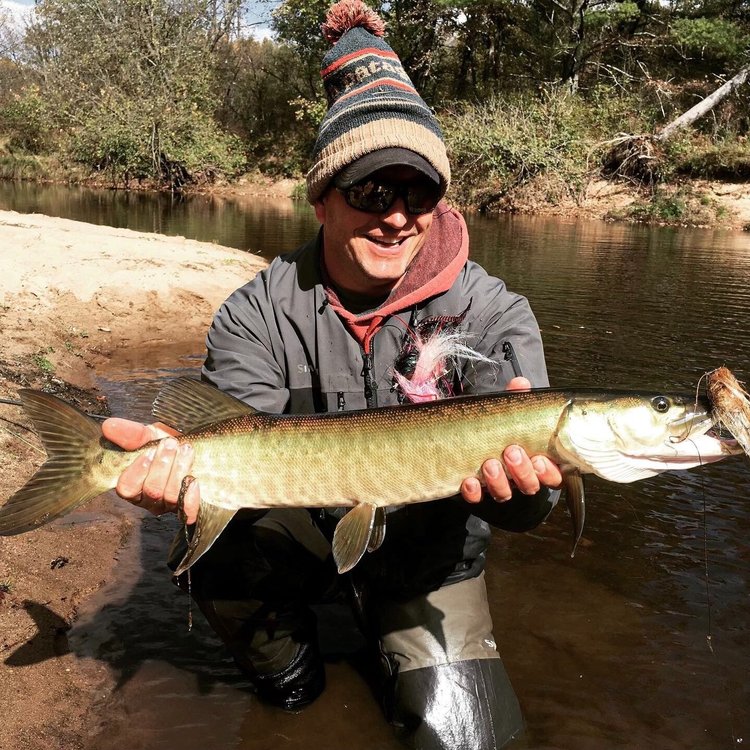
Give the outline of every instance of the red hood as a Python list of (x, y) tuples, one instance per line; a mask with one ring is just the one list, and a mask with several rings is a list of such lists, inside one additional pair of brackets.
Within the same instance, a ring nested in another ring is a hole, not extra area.
[(449, 289), (468, 259), (469, 245), (467, 227), (461, 214), (441, 202), (438, 206), (425, 244), (411, 263), (402, 281), (377, 309), (358, 315), (350, 312), (343, 307), (334, 289), (326, 284), (326, 293), (330, 304), (365, 350), (369, 352), (369, 342), (386, 318)]

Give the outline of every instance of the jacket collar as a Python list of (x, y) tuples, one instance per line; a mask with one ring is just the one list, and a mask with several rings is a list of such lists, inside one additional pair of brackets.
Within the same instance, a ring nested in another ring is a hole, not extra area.
[(370, 341), (385, 319), (450, 289), (467, 260), (469, 251), (468, 231), (464, 220), (460, 213), (442, 202), (438, 205), (426, 242), (412, 262), (401, 282), (382, 303), (379, 307), (360, 314), (352, 313), (343, 306), (335, 290), (328, 281), (320, 254), (324, 287), (329, 304), (343, 320), (356, 339), (362, 344), (367, 353), (370, 348)]

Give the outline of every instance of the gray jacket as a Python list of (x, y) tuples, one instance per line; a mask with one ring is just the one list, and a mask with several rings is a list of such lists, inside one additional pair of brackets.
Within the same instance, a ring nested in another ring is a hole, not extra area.
[[(231, 295), (220, 308), (209, 331), (203, 377), (222, 390), (263, 411), (278, 413), (305, 413), (355, 409), (399, 403), (393, 384), (393, 366), (407, 334), (407, 326), (430, 316), (457, 316), (471, 304), (461, 327), (468, 345), (496, 363), (461, 365), (457, 377), (464, 394), (502, 390), (515, 373), (502, 348), (506, 341), (512, 345), (522, 374), (537, 387), (548, 385), (540, 332), (526, 299), (509, 291), (501, 280), (491, 277), (479, 265), (467, 260), (449, 290), (421, 301), (386, 317), (373, 337), (367, 354), (330, 303), (320, 272), (320, 236), (289, 255), (275, 259), (269, 267)], [(474, 506), (458, 498), (401, 507), (389, 513), (385, 544), (360, 562), (361, 573), (396, 597), (406, 597), (481, 573), (490, 533), (487, 522), (506, 530), (523, 531), (534, 527), (547, 516), (559, 494), (544, 489), (531, 498), (520, 494), (502, 505), (489, 498)], [(335, 520), (320, 514), (321, 526), (330, 531)]]

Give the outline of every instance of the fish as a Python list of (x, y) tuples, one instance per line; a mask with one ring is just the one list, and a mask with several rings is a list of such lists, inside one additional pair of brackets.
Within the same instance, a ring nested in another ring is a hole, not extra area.
[[(192, 474), (202, 486), (199, 513), (187, 551), (173, 574), (180, 576), (208, 550), (239, 509), (288, 507), (351, 508), (336, 525), (332, 543), (333, 557), (341, 574), (352, 569), (367, 551), (375, 551), (384, 541), (387, 508), (455, 496), (466, 476), (480, 476), (481, 465), (511, 443), (521, 445), (529, 455), (543, 454), (560, 466), (574, 530), (574, 546), (581, 537), (585, 515), (583, 475), (593, 474), (613, 482), (632, 482), (664, 472), (707, 464), (743, 452), (734, 439), (710, 432), (715, 422), (709, 398), (657, 393), (575, 389), (543, 389), (462, 396), (423, 403), (309, 415), (278, 415), (263, 413), (201, 381), (181, 378), (169, 382), (159, 393), (152, 408), (155, 418), (181, 432), (177, 441), (190, 443), (195, 451)], [(29, 532), (115, 487), (121, 472), (158, 440), (132, 452), (123, 450), (103, 439), (99, 424), (59, 398), (29, 389), (18, 394), (49, 455), (37, 473), (0, 508), (0, 536)]]

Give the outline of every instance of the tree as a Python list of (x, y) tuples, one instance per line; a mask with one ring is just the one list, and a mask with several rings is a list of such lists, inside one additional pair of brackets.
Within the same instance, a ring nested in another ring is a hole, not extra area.
[(672, 137), (677, 131), (687, 127), (706, 114), (725, 99), (734, 91), (747, 82), (750, 77), (750, 65), (746, 65), (733, 77), (697, 104), (662, 128), (655, 138), (659, 141), (665, 141)]
[(233, 165), (233, 144), (216, 127), (212, 114), (217, 102), (213, 77), (213, 56), (219, 43), (230, 33), (238, 7), (234, 1), (223, 3), (221, 15), (214, 0), (41, 0), (36, 7), (36, 19), (28, 30), (26, 39), (34, 68), (38, 73), (51, 118), (67, 133), (70, 151), (79, 160), (123, 178), (151, 177), (176, 187), (196, 173)]

